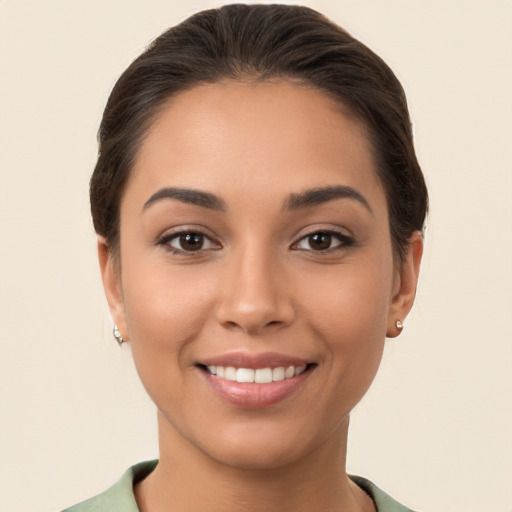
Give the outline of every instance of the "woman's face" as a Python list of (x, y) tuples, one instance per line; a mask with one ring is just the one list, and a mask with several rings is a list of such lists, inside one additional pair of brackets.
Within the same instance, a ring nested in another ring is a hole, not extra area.
[(161, 439), (169, 439), (193, 453), (200, 453), (225, 464), (241, 467), (275, 467), (306, 457), (322, 447), (329, 450), (345, 440), (349, 412), (366, 392), (379, 366), (385, 335), (396, 336), (395, 320), (404, 318), (413, 301), (421, 239), (401, 270), (393, 262), (385, 193), (376, 175), (369, 145), (361, 125), (321, 92), (284, 82), (254, 83), (227, 82), (200, 86), (171, 98), (143, 143), (120, 205), (120, 265), (111, 262), (106, 245), (100, 240), (99, 248), (104, 281), (113, 316), (125, 339), (129, 340), (142, 382), (158, 408)]

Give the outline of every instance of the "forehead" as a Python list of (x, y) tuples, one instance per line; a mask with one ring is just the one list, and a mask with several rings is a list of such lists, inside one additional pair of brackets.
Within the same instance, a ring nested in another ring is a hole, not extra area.
[(317, 186), (340, 184), (353, 186), (365, 192), (383, 194), (375, 169), (371, 148), (363, 126), (359, 121), (345, 111), (343, 105), (316, 89), (281, 81), (277, 82), (224, 82), (198, 86), (173, 96), (161, 110), (148, 132), (138, 153), (126, 193), (130, 194), (131, 184), (138, 191), (145, 189), (147, 194), (163, 186), (179, 186), (206, 189), (219, 195), (230, 194), (225, 185), (242, 192), (245, 186), (254, 192), (279, 195)]

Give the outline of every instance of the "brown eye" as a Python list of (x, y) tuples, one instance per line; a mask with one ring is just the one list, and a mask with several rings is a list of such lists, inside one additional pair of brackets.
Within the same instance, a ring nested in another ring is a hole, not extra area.
[(293, 248), (297, 249), (316, 252), (321, 252), (334, 251), (338, 249), (348, 248), (350, 246), (354, 243), (352, 238), (340, 233), (332, 231), (317, 231), (305, 236), (297, 242)]
[(308, 236), (308, 241), (309, 245), (312, 250), (321, 251), (327, 250), (331, 247), (332, 239), (332, 234), (324, 232), (319, 232)]
[(203, 248), (204, 242), (204, 235), (197, 233), (187, 233), (179, 236), (178, 241), (179, 239), (179, 248), (186, 251), (197, 251)]
[(212, 249), (216, 249), (221, 248), (213, 240), (201, 232), (189, 231), (185, 231), (183, 232), (165, 236), (160, 240), (159, 244), (167, 247), (171, 251), (176, 254), (183, 253), (192, 253)]

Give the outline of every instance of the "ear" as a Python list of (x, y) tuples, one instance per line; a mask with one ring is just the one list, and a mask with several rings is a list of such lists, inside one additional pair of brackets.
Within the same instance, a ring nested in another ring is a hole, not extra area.
[(120, 264), (112, 254), (110, 250), (107, 242), (104, 237), (98, 236), (97, 241), (97, 245), (100, 268), (103, 285), (110, 311), (114, 323), (118, 328), (125, 342), (129, 340), (122, 289)]
[(414, 302), (416, 292), (421, 260), (423, 252), (423, 237), (421, 231), (415, 231), (410, 238), (406, 254), (403, 263), (397, 274), (396, 280), (394, 284), (394, 293), (388, 314), (387, 331), (386, 336), (390, 338), (396, 337), (400, 334), (402, 329), (397, 326), (397, 320), (403, 322), (410, 311)]

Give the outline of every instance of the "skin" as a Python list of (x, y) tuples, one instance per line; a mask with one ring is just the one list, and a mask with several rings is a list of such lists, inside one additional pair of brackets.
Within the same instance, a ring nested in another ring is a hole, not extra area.
[[(413, 233), (403, 266), (393, 260), (386, 202), (363, 127), (332, 100), (317, 90), (284, 82), (267, 83), (226, 82), (199, 86), (172, 98), (152, 126), (142, 146), (120, 204), (120, 255), (113, 259), (106, 241), (100, 237), (98, 247), (104, 287), (115, 323), (132, 346), (134, 359), (144, 386), (157, 407), (160, 442), (160, 463), (152, 474), (135, 487), (141, 511), (258, 510), (294, 511), (309, 510), (374, 511), (373, 502), (346, 477), (345, 464), (349, 414), (370, 386), (380, 364), (385, 338), (397, 336), (396, 319), (404, 320), (413, 304), (422, 250), (421, 233)], [(278, 403), (258, 409), (239, 407), (219, 397), (208, 385), (197, 362), (234, 351), (256, 354), (272, 351), (314, 363), (299, 389)], [(342, 197), (290, 210), (290, 195), (328, 186), (350, 187), (364, 198)], [(218, 211), (174, 198), (159, 198), (144, 206), (153, 195), (169, 186), (213, 193), (224, 205)], [(199, 232), (205, 235), (203, 249), (185, 251), (175, 232)], [(327, 250), (319, 250), (308, 235), (335, 230)]]

